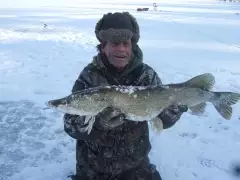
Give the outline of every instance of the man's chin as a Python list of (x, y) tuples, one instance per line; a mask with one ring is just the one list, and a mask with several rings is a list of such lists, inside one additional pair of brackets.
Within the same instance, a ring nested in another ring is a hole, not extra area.
[(110, 65), (111, 63), (114, 67), (118, 68), (122, 68), (120, 69), (124, 68), (128, 63), (130, 61), (126, 58), (122, 58), (113, 57), (109, 58)]
[(119, 63), (114, 63), (114, 66), (119, 69), (125, 68), (124, 67), (128, 64), (125, 62), (121, 62), (123, 63), (117, 62)]

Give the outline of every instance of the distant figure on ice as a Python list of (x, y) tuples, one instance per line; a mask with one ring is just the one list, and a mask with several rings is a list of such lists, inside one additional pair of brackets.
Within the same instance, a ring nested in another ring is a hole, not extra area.
[(47, 28), (47, 24), (44, 24), (44, 29)]
[(158, 7), (156, 3), (153, 3), (153, 7), (154, 11), (157, 11), (157, 7)]
[[(124, 121), (125, 116), (117, 110), (110, 107), (97, 115), (92, 131), (89, 135), (85, 132), (80, 131), (84, 123), (85, 117), (81, 116), (66, 114), (64, 116), (64, 128), (66, 133), (73, 138), (77, 140), (76, 147), (76, 174), (71, 176), (72, 180), (152, 180), (161, 180), (160, 175), (155, 166), (151, 164), (148, 156), (151, 149), (148, 124), (145, 120), (142, 122)], [(72, 88), (72, 92), (96, 86), (105, 85), (128, 85), (145, 86), (162, 84), (160, 78), (153, 68), (143, 62), (143, 54), (141, 49), (138, 45), (140, 34), (138, 22), (131, 14), (125, 12), (121, 13), (109, 13), (104, 15), (97, 23), (95, 29), (96, 36), (100, 43), (97, 47), (98, 53), (94, 56), (92, 61), (81, 71)], [(180, 119), (182, 114), (188, 110), (186, 106), (171, 106), (160, 113), (158, 117), (162, 121), (164, 130), (171, 127)]]

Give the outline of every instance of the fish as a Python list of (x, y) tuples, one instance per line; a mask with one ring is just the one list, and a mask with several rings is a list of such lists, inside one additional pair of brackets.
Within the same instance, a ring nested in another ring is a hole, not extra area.
[(50, 100), (47, 103), (48, 107), (57, 109), (62, 112), (74, 115), (85, 116), (85, 125), (82, 131), (90, 134), (97, 114), (102, 112), (105, 108), (112, 107), (125, 114), (125, 120), (141, 122), (146, 121), (150, 122), (151, 128), (156, 132), (161, 132), (163, 125), (161, 120), (157, 118), (160, 113), (171, 105), (186, 105), (193, 115), (200, 115), (204, 113), (206, 109), (207, 103), (212, 103), (212, 104), (223, 119), (230, 120), (232, 117), (232, 106), (238, 102), (240, 98), (240, 94), (235, 92), (220, 92), (212, 91), (215, 84), (215, 77), (210, 73), (205, 73), (196, 76), (184, 82), (168, 84), (144, 86), (137, 86), (111, 85), (99, 86), (85, 89), (71, 93), (71, 94), (61, 98)]

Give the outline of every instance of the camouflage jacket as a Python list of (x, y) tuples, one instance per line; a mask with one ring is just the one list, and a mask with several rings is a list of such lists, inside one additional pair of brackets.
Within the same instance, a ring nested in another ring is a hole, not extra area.
[[(114, 129), (109, 131), (101, 131), (93, 127), (93, 129), (89, 135), (79, 132), (78, 129), (83, 123), (85, 117), (73, 115), (65, 114), (64, 119), (64, 124), (65, 132), (73, 138), (77, 139), (77, 145), (76, 149), (77, 153), (77, 173), (83, 176), (90, 173), (93, 177), (95, 173), (108, 173), (117, 174), (138, 165), (141, 160), (146, 157), (151, 149), (148, 126), (147, 122), (137, 122), (129, 121)], [(161, 84), (161, 81), (156, 72), (148, 65), (142, 62), (142, 52), (138, 47), (136, 54), (125, 70), (121, 73), (119, 73), (109, 64), (104, 59), (100, 54), (94, 57), (93, 61), (84, 68), (80, 74), (73, 87), (72, 92), (90, 87), (102, 85), (139, 85), (143, 86)]]

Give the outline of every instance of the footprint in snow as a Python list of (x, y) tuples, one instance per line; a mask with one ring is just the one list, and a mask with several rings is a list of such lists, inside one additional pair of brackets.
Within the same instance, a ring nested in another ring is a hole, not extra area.
[(201, 166), (208, 168), (215, 168), (219, 170), (220, 171), (224, 171), (222, 172), (228, 173), (228, 170), (224, 168), (214, 160), (203, 157), (199, 157), (198, 160)]
[(199, 161), (202, 166), (210, 168), (215, 166), (215, 161), (210, 159), (201, 159), (203, 158), (199, 159)]
[(198, 136), (197, 135), (196, 133), (192, 133), (182, 132), (184, 133), (181, 133), (178, 135), (185, 138), (194, 139)]

